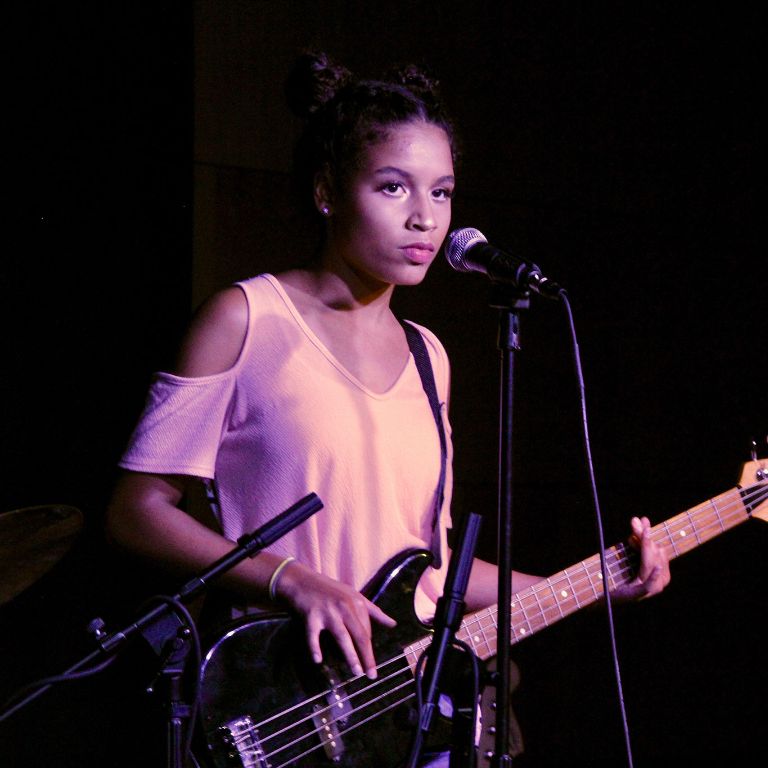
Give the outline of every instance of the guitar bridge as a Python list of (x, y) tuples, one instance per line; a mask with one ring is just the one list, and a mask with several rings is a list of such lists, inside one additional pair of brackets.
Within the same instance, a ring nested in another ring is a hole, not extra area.
[(224, 759), (228, 765), (237, 766), (241, 768), (271, 768), (259, 741), (258, 732), (249, 716), (244, 716), (217, 728), (215, 735), (215, 749)]

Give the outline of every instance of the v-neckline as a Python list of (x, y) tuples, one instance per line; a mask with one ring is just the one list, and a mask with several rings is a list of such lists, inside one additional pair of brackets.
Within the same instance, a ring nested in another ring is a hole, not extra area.
[(333, 366), (356, 386), (372, 398), (383, 400), (392, 397), (399, 388), (405, 377), (408, 370), (412, 363), (413, 357), (410, 351), (402, 368), (390, 387), (384, 391), (380, 392), (373, 389), (364, 383), (347, 368), (321, 339), (306, 321), (296, 305), (278, 278), (271, 274), (262, 275), (271, 283), (282, 299), (287, 309), (308, 339), (326, 358)]

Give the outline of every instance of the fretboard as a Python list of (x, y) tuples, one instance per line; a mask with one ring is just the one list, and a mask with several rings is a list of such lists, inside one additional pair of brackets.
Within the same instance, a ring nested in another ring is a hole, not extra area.
[[(511, 606), (511, 644), (515, 644), (573, 613), (598, 601), (603, 595), (603, 570), (600, 556), (596, 554), (513, 595)], [(680, 514), (652, 528), (653, 540), (664, 547), (670, 560), (679, 556), (747, 520), (752, 512), (768, 501), (768, 482), (759, 482), (745, 489), (734, 488)], [(496, 655), (498, 606), (491, 606), (466, 617), (455, 637), (468, 644), (480, 660)], [(632, 580), (635, 576), (638, 557), (636, 550), (625, 544), (618, 544), (605, 551), (605, 569), (611, 590)], [(429, 636), (403, 650), (413, 666), (431, 640)]]

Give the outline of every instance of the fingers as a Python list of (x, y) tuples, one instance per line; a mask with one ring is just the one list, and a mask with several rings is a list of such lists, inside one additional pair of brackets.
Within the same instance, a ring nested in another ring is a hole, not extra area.
[(390, 628), (396, 625), (396, 621), (354, 589), (337, 581), (292, 564), (288, 578), (280, 582), (280, 592), (305, 619), (306, 634), (309, 651), (315, 663), (322, 663), (323, 657), (320, 638), (323, 631), (329, 632), (337, 644), (344, 658), (354, 675), (366, 674), (371, 680), (377, 676), (376, 665), (372, 644), (372, 619)]
[(372, 602), (366, 601), (368, 604), (370, 617), (377, 621), (379, 623), (389, 628), (393, 628), (397, 625), (397, 621), (388, 615)]
[(641, 562), (637, 577), (631, 585), (638, 599), (660, 593), (670, 581), (670, 575), (668, 558), (663, 548), (654, 541), (650, 522), (647, 517), (638, 518), (634, 517), (631, 521), (632, 534), (630, 538), (630, 543), (640, 550)]
[(306, 626), (308, 643), (314, 663), (322, 663), (323, 657), (320, 642), (321, 631), (327, 630), (332, 634), (347, 664), (354, 675), (359, 676), (365, 672), (372, 679), (376, 677), (375, 663), (371, 648), (370, 653), (366, 653), (366, 644), (370, 649), (370, 636), (365, 642), (365, 633), (349, 627), (346, 623), (335, 618), (310, 615), (307, 619)]
[(332, 635), (354, 675), (365, 675), (374, 680), (377, 676), (376, 663), (372, 645), (372, 631), (371, 618), (391, 628), (397, 622), (359, 593), (349, 590), (349, 595), (345, 594), (332, 604), (327, 603), (319, 610), (311, 611), (307, 616), (307, 636), (311, 654), (316, 663), (322, 662), (322, 652), (320, 644), (320, 635), (323, 630), (327, 630)]
[(635, 546), (639, 548), (644, 538), (648, 538), (650, 541), (651, 525), (649, 519), (645, 517), (640, 518), (636, 517), (632, 517), (630, 522), (631, 524), (631, 531), (630, 542)]
[(664, 549), (654, 541), (650, 522), (647, 517), (632, 517), (631, 522), (631, 532), (628, 543), (640, 553), (640, 565), (636, 577), (630, 582), (614, 590), (612, 595), (621, 601), (642, 599), (660, 593), (670, 583), (670, 575), (668, 557)]

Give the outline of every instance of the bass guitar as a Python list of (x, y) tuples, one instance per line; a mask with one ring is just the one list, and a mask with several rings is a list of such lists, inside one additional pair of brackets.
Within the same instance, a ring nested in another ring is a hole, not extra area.
[[(374, 648), (378, 662), (378, 679), (352, 675), (331, 646), (324, 650), (325, 664), (315, 665), (307, 652), (303, 629), (298, 620), (282, 613), (247, 617), (229, 625), (210, 647), (200, 672), (200, 717), (207, 761), (218, 768), (237, 766), (241, 768), (317, 768), (335, 766), (342, 768), (395, 768), (408, 757), (414, 725), (417, 662), (431, 643), (430, 628), (417, 618), (413, 609), (413, 594), (420, 576), (432, 560), (425, 550), (407, 550), (384, 565), (363, 593), (399, 622), (394, 629), (374, 631)], [(755, 516), (768, 521), (768, 464), (754, 460), (743, 466), (739, 485), (653, 527), (653, 538), (673, 559)], [(510, 639), (513, 645), (600, 599), (604, 589), (600, 555), (595, 555), (513, 595)], [(494, 606), (466, 616), (456, 636), (482, 660), (496, 655), (498, 608)], [(626, 544), (619, 544), (604, 552), (610, 590), (631, 580), (636, 570), (637, 552)]]

